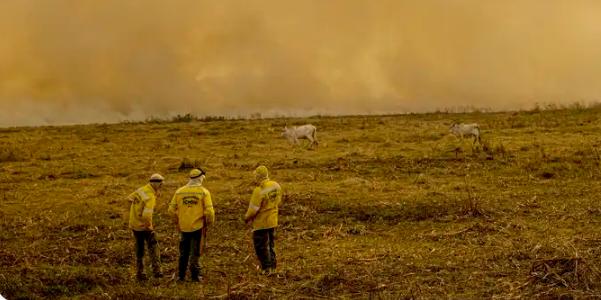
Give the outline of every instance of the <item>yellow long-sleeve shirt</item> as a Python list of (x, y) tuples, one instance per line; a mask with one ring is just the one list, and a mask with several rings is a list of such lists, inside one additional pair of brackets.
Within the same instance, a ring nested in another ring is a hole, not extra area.
[(170, 203), (168, 211), (177, 216), (179, 230), (182, 232), (192, 232), (200, 229), (204, 226), (203, 217), (206, 221), (206, 225), (214, 224), (215, 216), (211, 196), (209, 191), (200, 184), (189, 184), (177, 190)]
[(277, 182), (267, 179), (254, 189), (252, 194), (248, 209), (245, 216), (245, 220), (252, 219), (253, 230), (267, 229), (277, 227), (278, 223), (278, 207), (282, 198), (282, 190), (280, 186)]
[(130, 208), (129, 221), (129, 228), (136, 231), (149, 231), (154, 230), (152, 220), (153, 213), (156, 203), (156, 192), (150, 184), (144, 186), (139, 188), (128, 197), (132, 203)]

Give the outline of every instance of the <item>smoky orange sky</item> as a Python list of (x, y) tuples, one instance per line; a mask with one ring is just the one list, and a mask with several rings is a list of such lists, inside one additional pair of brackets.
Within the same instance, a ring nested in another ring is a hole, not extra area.
[(203, 1), (163, 0), (2, 0), (0, 6), (0, 126), (109, 122), (144, 119), (150, 116), (166, 117), (178, 114), (241, 116), (257, 113), (264, 115), (359, 114), (421, 112), (468, 106), (497, 110), (529, 108), (535, 103), (595, 102), (601, 99), (601, 1), (557, 0), (393, 0)]

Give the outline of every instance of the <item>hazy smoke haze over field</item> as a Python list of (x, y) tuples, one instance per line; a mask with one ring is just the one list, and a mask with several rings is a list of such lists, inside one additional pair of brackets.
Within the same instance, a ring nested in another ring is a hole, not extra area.
[(419, 112), (456, 107), (471, 106), (495, 109), (515, 109), (531, 107), (535, 103), (558, 103), (589, 102), (601, 100), (601, 1), (509, 0), (505, 1), (455, 0), (391, 0), (265, 1), (53, 0), (3, 0), (0, 6), (0, 126), (103, 122), (190, 113), (200, 115), (248, 115), (253, 113), (290, 115)]

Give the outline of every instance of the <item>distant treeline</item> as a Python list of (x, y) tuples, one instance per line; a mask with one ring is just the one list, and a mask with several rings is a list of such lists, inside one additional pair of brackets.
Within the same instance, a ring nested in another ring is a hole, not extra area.
[[(436, 114), (454, 114), (477, 113), (521, 112), (532, 113), (551, 111), (572, 110), (576, 111), (587, 110), (601, 110), (601, 102), (594, 102), (588, 103), (578, 102), (574, 102), (570, 104), (544, 103), (535, 103), (532, 108), (512, 111), (500, 111), (485, 107), (467, 106), (453, 107), (438, 109), (434, 111), (430, 112), (415, 113), (411, 112), (403, 113), (397, 113), (385, 114), (391, 116), (395, 115)], [(244, 116), (214, 116), (210, 115), (201, 117), (191, 113), (179, 114), (173, 116), (162, 117), (156, 116), (151, 116), (142, 121), (124, 121), (121, 123), (176, 123), (199, 122), (209, 122), (235, 120), (274, 119), (289, 118), (295, 118), (299, 116), (280, 115), (271, 116), (264, 116), (260, 113), (255, 113)], [(314, 115), (312, 116), (305, 116), (305, 118), (340, 117), (331, 115)], [(346, 117), (351, 117), (355, 115), (349, 115)]]

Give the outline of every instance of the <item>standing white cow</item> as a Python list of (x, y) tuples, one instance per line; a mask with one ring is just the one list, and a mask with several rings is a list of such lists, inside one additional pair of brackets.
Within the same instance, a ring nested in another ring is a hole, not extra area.
[(316, 137), (316, 128), (313, 124), (309, 124), (298, 126), (294, 126), (290, 128), (286, 124), (281, 135), (287, 138), (290, 143), (296, 145), (299, 143), (298, 139), (306, 139), (310, 141), (310, 145), (308, 146), (319, 145)]
[(481, 143), (481, 138), (479, 124), (475, 123), (470, 124), (458, 123), (453, 123), (449, 129), (449, 131), (455, 135), (456, 136), (461, 138), (473, 136), (474, 138), (473, 144), (475, 144), (477, 140), (480, 145)]

